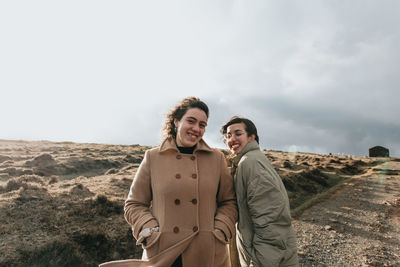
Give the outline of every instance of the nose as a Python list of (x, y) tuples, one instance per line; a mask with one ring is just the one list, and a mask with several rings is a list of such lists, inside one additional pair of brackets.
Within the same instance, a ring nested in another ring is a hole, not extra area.
[(192, 128), (193, 131), (198, 132), (200, 131), (200, 125), (196, 123), (196, 124), (193, 125)]
[(234, 141), (234, 135), (233, 135), (226, 137), (226, 143), (229, 144)]

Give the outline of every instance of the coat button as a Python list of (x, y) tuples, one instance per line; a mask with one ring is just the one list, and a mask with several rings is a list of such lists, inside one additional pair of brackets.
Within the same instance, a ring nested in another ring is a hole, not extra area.
[(181, 159), (183, 157), (181, 155), (177, 155), (176, 158), (177, 159)]
[(174, 227), (173, 230), (174, 233), (178, 233), (179, 232), (179, 228), (178, 227)]
[(197, 178), (197, 174), (192, 174), (192, 178), (195, 179)]
[(196, 226), (193, 227), (193, 232), (197, 232), (198, 231), (198, 227)]
[(190, 201), (194, 204), (197, 204), (197, 199), (192, 199), (192, 201)]
[(191, 156), (190, 159), (194, 161), (196, 158), (195, 156)]
[(181, 175), (180, 174), (176, 174), (175, 178), (176, 176), (176, 179), (180, 179), (181, 177)]
[(179, 199), (175, 199), (175, 201), (174, 201), (176, 205), (179, 205), (180, 204), (180, 200)]

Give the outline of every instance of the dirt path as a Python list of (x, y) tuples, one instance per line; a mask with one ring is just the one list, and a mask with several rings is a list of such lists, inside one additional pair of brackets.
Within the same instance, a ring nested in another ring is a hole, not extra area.
[(314, 206), (302, 214), (298, 219), (293, 222), (297, 234), (300, 260), (301, 266), (400, 266), (400, 161), (391, 161), (376, 167), (373, 173), (355, 178), (342, 189), (327, 200)]

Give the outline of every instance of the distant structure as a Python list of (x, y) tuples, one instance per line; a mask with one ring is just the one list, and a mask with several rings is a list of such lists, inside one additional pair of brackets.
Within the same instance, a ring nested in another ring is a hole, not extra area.
[(381, 146), (376, 146), (369, 149), (369, 157), (389, 157), (389, 149), (386, 148)]

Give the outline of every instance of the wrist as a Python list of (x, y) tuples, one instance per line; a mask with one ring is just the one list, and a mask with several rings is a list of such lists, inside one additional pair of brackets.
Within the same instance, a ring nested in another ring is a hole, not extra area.
[(216, 229), (216, 231), (221, 232), (223, 234), (225, 241), (228, 241), (228, 239), (225, 233), (223, 233), (225, 232), (219, 229)]
[(139, 237), (137, 241), (137, 245), (144, 243), (145, 239), (151, 236), (152, 234), (152, 233), (160, 231), (158, 226), (155, 227), (149, 228), (145, 228), (139, 233)]

